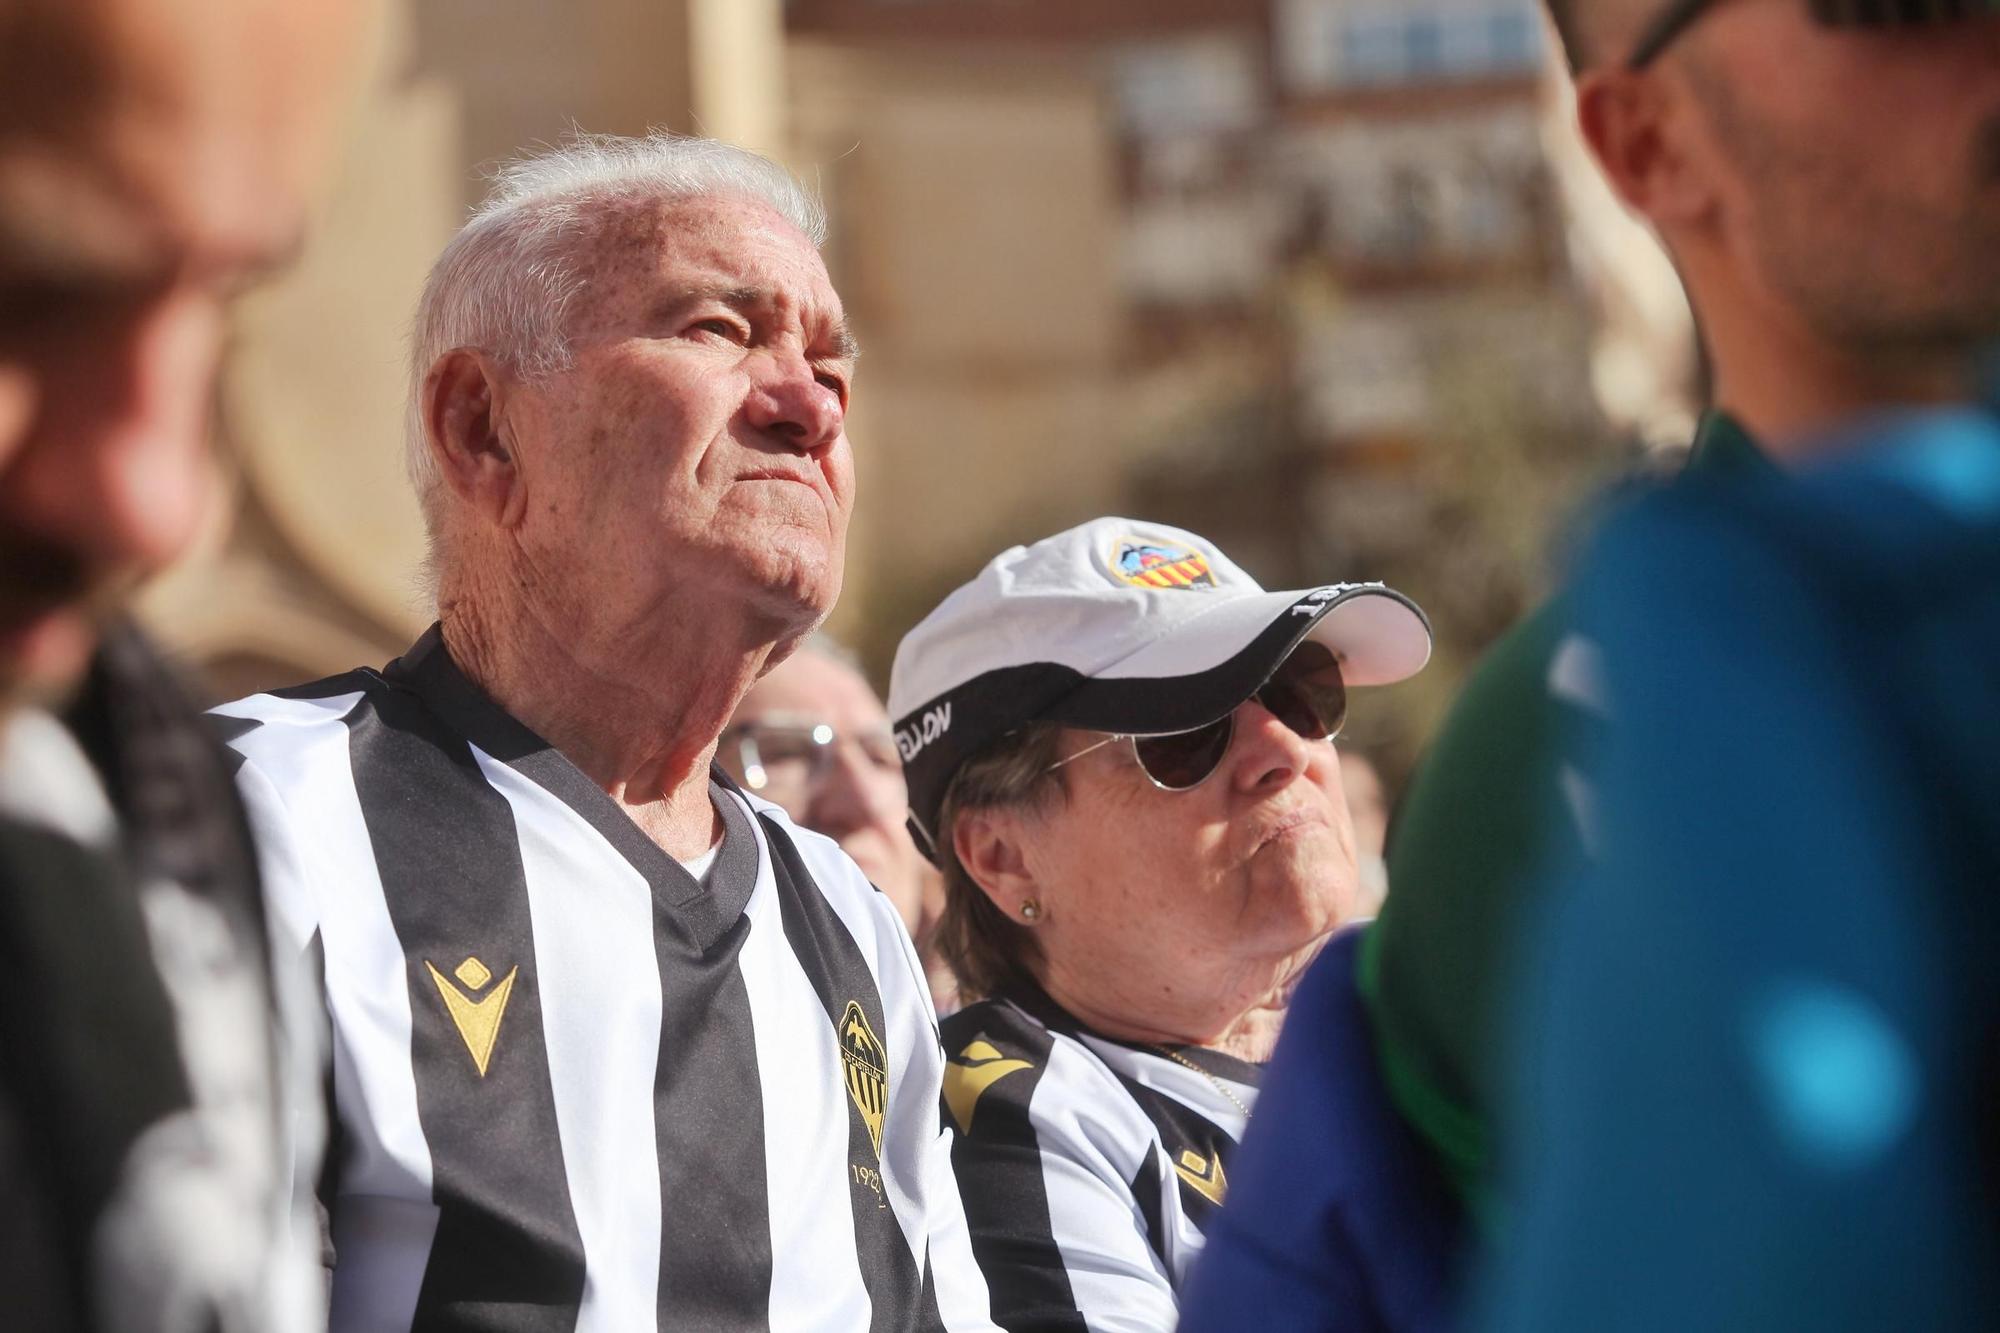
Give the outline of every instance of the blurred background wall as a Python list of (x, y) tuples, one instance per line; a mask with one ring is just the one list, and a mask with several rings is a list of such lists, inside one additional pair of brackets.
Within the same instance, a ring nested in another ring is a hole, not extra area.
[(1536, 0), (576, 0), (411, 0), (396, 7), (336, 191), (305, 264), (243, 311), (217, 415), (228, 494), (198, 554), (148, 592), (146, 615), (220, 698), (388, 659), (429, 620), (414, 583), (422, 538), (400, 471), (407, 321), (428, 264), (483, 190), (484, 168), (568, 130), (704, 132), (779, 156), (826, 195), (834, 222), (828, 262), (866, 347), (850, 422), (861, 478), (847, 593), (833, 623), (884, 681), (896, 638), (943, 593), (1001, 548), (1107, 511), (1177, 522), (1213, 538), (1271, 587), (1383, 577), (1421, 600), (1440, 633), (1433, 670), (1356, 715), (1356, 738), (1397, 774), (1416, 752), (1473, 656), (1546, 588), (1563, 523), (1585, 496), (1655, 445), (1687, 442), (1696, 370), (1685, 307), (1658, 248), (1611, 201), (1583, 161)]

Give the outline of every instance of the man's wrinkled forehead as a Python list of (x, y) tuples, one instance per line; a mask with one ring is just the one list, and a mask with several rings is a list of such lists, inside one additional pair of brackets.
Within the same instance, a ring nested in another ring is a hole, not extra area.
[(608, 207), (571, 264), (586, 288), (608, 297), (598, 312), (578, 311), (582, 323), (623, 320), (637, 309), (650, 313), (670, 304), (708, 297), (733, 306), (777, 303), (796, 308), (809, 320), (848, 341), (841, 303), (813, 241), (767, 203), (741, 196), (714, 195), (683, 200), (621, 202)]

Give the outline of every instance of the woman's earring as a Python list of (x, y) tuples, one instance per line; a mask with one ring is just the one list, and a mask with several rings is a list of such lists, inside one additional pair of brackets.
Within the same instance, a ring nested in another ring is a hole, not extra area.
[(1043, 908), (1037, 900), (1031, 898), (1023, 901), (1020, 907), (1020, 914), (1023, 920), (1031, 923), (1039, 921), (1043, 914)]

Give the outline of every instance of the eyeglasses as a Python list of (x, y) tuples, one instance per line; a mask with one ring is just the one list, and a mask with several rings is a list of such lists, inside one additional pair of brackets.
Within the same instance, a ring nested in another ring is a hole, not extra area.
[[(2000, 0), (1807, 0), (1813, 20), (1825, 27), (1906, 27), (2000, 13)], [(1629, 69), (1640, 70), (1651, 64), (1712, 4), (1714, 0), (1675, 0), (1646, 28), (1626, 62)]]
[(845, 743), (859, 752), (866, 766), (901, 777), (901, 763), (891, 730), (886, 726), (844, 733), (823, 722), (781, 723), (751, 720), (725, 731), (716, 756), (730, 776), (745, 788), (783, 806), (808, 802), (830, 772), (837, 749)]
[[(1346, 689), (1337, 658), (1322, 644), (1307, 642), (1296, 648), (1252, 697), (1300, 737), (1310, 741), (1329, 740), (1338, 734), (1346, 717)], [(1207, 780), (1218, 769), (1233, 740), (1235, 710), (1216, 721), (1187, 731), (1152, 735), (1112, 734), (1050, 765), (1044, 772), (1052, 772), (1094, 751), (1120, 741), (1129, 741), (1139, 766), (1154, 786), (1167, 791), (1189, 791)]]

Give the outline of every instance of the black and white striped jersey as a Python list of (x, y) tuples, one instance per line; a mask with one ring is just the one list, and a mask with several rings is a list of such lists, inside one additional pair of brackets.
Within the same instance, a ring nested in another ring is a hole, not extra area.
[(710, 871), (697, 882), (571, 763), (492, 703), (455, 668), (435, 627), (398, 662), (218, 708), (262, 847), (277, 929), (319, 966), (332, 1027), (335, 1143), (323, 1186), (334, 1242), (333, 1329), (989, 1329), (987, 1293), (972, 1256), (938, 1109), (943, 1057), (920, 966), (894, 911), (829, 839), (793, 828), (779, 810), (717, 782), (711, 792), (727, 828)]
[(1041, 993), (1025, 992), (963, 1008), (942, 1024), (948, 1061), (943, 1091), (948, 1115), (959, 1131), (952, 1154), (976, 1253), (991, 1291), (994, 1320), (1009, 1330), (1171, 1330), (1177, 1321), (1177, 1291), (1202, 1243), (1204, 1227), (1226, 1194), (1226, 1165), (1255, 1103), (1260, 1068), (1221, 1053), (1194, 1047), (1153, 1047), (1113, 1040), (1088, 1031)]

